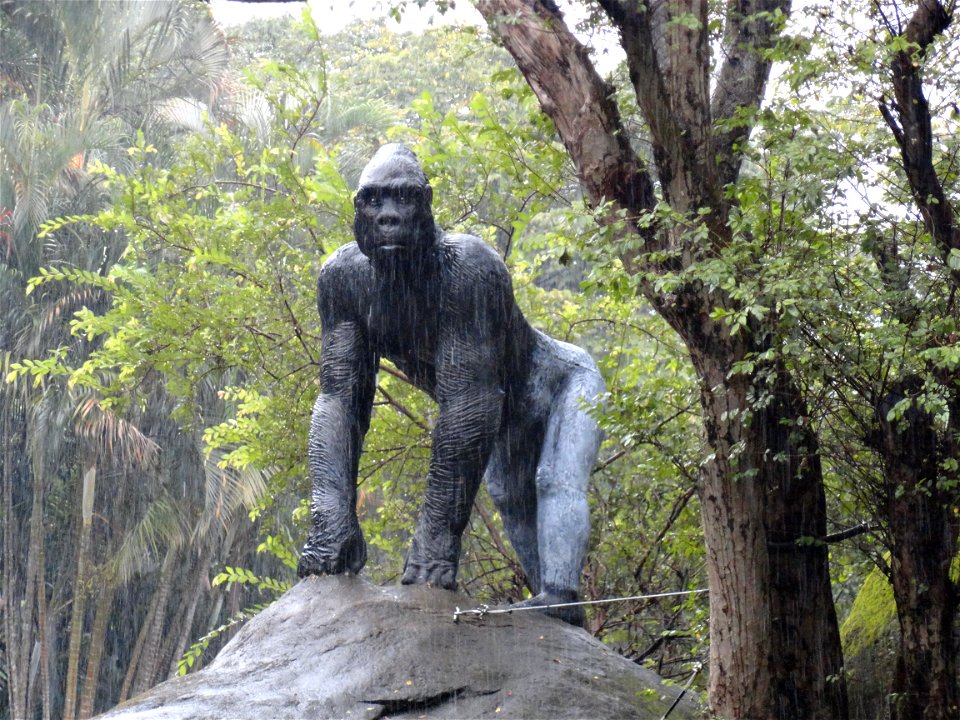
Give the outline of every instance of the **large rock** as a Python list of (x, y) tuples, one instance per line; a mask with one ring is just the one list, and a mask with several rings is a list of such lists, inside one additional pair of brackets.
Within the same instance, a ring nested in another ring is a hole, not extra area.
[[(164, 683), (105, 714), (104, 718), (131, 720), (195, 719), (352, 718), (635, 718), (659, 720), (681, 692), (678, 687), (664, 685), (658, 676), (612, 652), (584, 631), (534, 612), (462, 617), (454, 623), (454, 609), (474, 606), (463, 595), (421, 586), (379, 587), (354, 576), (306, 578), (246, 625), (205, 670)], [(671, 720), (698, 717), (695, 704), (685, 697), (669, 716)]]

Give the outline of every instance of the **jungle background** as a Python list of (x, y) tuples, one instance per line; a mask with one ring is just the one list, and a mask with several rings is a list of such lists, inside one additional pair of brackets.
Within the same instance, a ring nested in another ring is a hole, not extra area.
[[(638, 250), (589, 194), (555, 125), (496, 33), (484, 27), (440, 27), (400, 34), (390, 15), (420, 12), (415, 3), (386, 7), (378, 18), (326, 35), (311, 14), (221, 28), (203, 3), (173, 0), (97, 2), (0, 0), (0, 455), (2, 548), (0, 718), (87, 718), (171, 676), (201, 668), (246, 620), (290, 586), (309, 521), (305, 442), (318, 377), (319, 329), (314, 296), (317, 271), (328, 253), (351, 239), (352, 195), (360, 170), (381, 142), (398, 140), (414, 147), (434, 188), (436, 217), (443, 228), (481, 235), (511, 268), (517, 300), (534, 326), (587, 348), (601, 365), (610, 393), (596, 413), (607, 435), (591, 483), (592, 539), (583, 578), (585, 600), (706, 589), (710, 583), (703, 527), (704, 471), (715, 453), (701, 364), (656, 298), (683, 297), (689, 282), (725, 298), (700, 310), (727, 338), (763, 337), (729, 366), (725, 380), (743, 378), (749, 405), (728, 410), (747, 426), (779, 405), (776, 378), (785, 373), (806, 402), (772, 423), (803, 439), (804, 452), (768, 447), (760, 454), (803, 478), (815, 462), (823, 490), (823, 531), (768, 542), (771, 555), (824, 551), (843, 648), (842, 669), (830, 679), (855, 717), (958, 717), (955, 625), (960, 406), (958, 300), (960, 237), (952, 215), (957, 202), (958, 100), (956, 36), (950, 3), (757, 4), (750, 17), (772, 28), (762, 54), (774, 71), (760, 105), (738, 107), (720, 130), (750, 129), (737, 141), (743, 169), (723, 190), (730, 243), (668, 272), (639, 272), (631, 265)], [(371, 556), (364, 573), (379, 583), (397, 582), (422, 489), (436, 408), (384, 362), (360, 470), (359, 509)], [(711, 657), (710, 606), (706, 594), (591, 605), (586, 629), (621, 654), (708, 695)], [(530, 595), (491, 502), (481, 491), (465, 543), (460, 585), (478, 604), (513, 602)], [(626, 63), (607, 62), (604, 78), (636, 156), (656, 167), (664, 144)], [(616, 3), (584, 3), (577, 31), (605, 43)], [(715, 49), (724, 45), (732, 4), (707, 8), (706, 38)], [(920, 89), (928, 130), (911, 140), (906, 89)], [(676, 205), (660, 201), (637, 226), (676, 229)], [(917, 7), (942, 10), (946, 19), (925, 35), (916, 30)], [(664, 24), (665, 39), (697, 20), (677, 11)], [(710, 705), (723, 716), (750, 717), (718, 700)], [(654, 190), (669, 194), (669, 178), (660, 174)], [(924, 555), (925, 567), (912, 567), (908, 550)], [(928, 146), (929, 164), (910, 152)]]

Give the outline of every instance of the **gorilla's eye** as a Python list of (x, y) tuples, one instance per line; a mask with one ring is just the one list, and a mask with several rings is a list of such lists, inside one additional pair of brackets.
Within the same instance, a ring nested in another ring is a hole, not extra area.
[(423, 199), (424, 195), (423, 188), (412, 185), (407, 186), (387, 187), (368, 187), (361, 190), (357, 197), (357, 202), (368, 207), (379, 208), (386, 198), (400, 205), (415, 205)]
[(413, 186), (401, 186), (393, 190), (392, 195), (395, 201), (399, 204), (408, 205), (417, 203), (421, 194), (420, 188)]
[(358, 199), (361, 204), (373, 207), (379, 207), (382, 203), (383, 197), (383, 193), (379, 190), (372, 188), (364, 188), (359, 194)]

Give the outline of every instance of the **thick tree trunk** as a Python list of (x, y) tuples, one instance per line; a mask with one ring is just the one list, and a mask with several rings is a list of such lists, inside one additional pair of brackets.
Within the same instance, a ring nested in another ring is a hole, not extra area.
[(920, 383), (916, 378), (912, 384), (909, 380), (877, 408), (877, 419), (880, 430), (877, 446), (882, 458), (887, 496), (884, 514), (887, 519), (891, 557), (891, 578), (901, 633), (891, 696), (891, 715), (896, 720), (955, 720), (960, 717), (955, 646), (953, 632), (957, 603), (957, 588), (950, 576), (950, 568), (957, 551), (957, 523), (952, 517), (953, 499), (940, 485), (940, 463), (943, 453), (933, 417), (914, 405), (898, 420), (888, 420), (887, 413), (895, 402), (909, 396), (911, 387)]
[(714, 454), (703, 466), (700, 493), (702, 522), (707, 553), (707, 564), (710, 592), (710, 675), (709, 696), (711, 709), (725, 718), (772, 718), (776, 689), (773, 677), (773, 619), (771, 615), (770, 571), (764, 513), (766, 495), (760, 476), (749, 467), (750, 451), (739, 416), (747, 405), (745, 383), (732, 386), (722, 382), (711, 385), (711, 380), (719, 380), (722, 373), (711, 358), (702, 358), (700, 362), (703, 407), (708, 444)]
[(776, 365), (769, 381), (759, 385), (762, 390), (754, 416), (754, 427), (761, 436), (759, 446), (762, 453), (756, 460), (768, 496), (766, 522), (770, 555), (771, 609), (774, 628), (773, 647), (777, 688), (777, 718), (838, 720), (847, 716), (847, 696), (838, 626), (829, 573), (829, 550), (823, 539), (827, 536), (826, 503), (818, 440), (809, 423), (809, 414), (799, 388), (784, 367)]
[(772, 15), (790, 12), (787, 0), (737, 0), (726, 4), (725, 45), (729, 48), (713, 98), (708, 96), (709, 46), (706, 3), (696, 0), (667, 3), (597, 0), (620, 34), (638, 104), (649, 128), (660, 188), (677, 220), (659, 227), (641, 220), (657, 203), (648, 171), (630, 147), (628, 133), (611, 98), (613, 89), (599, 78), (580, 42), (570, 33), (555, 5), (544, 0), (473, 0), (512, 56), (563, 140), (591, 204), (612, 207), (608, 220), (628, 242), (621, 256), (626, 269), (647, 274), (642, 287), (655, 308), (683, 338), (699, 375), (709, 458), (703, 467), (701, 501), (711, 595), (710, 707), (715, 714), (727, 718), (842, 719), (847, 716), (838, 629), (832, 601), (825, 548), (801, 550), (802, 539), (823, 537), (825, 507), (817, 444), (807, 428), (799, 392), (782, 368), (773, 368), (773, 387), (790, 394), (778, 399), (775, 390), (762, 387), (772, 369), (748, 377), (730, 372), (768, 336), (762, 329), (733, 338), (727, 325), (710, 317), (714, 308), (739, 309), (730, 297), (691, 281), (665, 294), (650, 277), (691, 269), (701, 260), (715, 255), (732, 242), (723, 197), (724, 186), (736, 181), (748, 128), (720, 135), (713, 133), (715, 122), (735, 118), (742, 108), (756, 106), (762, 98), (769, 66), (761, 51), (777, 41)]
[[(925, 378), (905, 376), (893, 383), (892, 393), (876, 404), (876, 421), (879, 432), (874, 444), (883, 459), (886, 496), (883, 511), (891, 554), (891, 576), (901, 635), (891, 700), (892, 716), (898, 720), (960, 718), (954, 625), (959, 593), (948, 572), (957, 552), (957, 522), (952, 513), (960, 500), (955, 469), (951, 476), (941, 462), (960, 459), (960, 399), (952, 369), (931, 365)], [(960, 269), (950, 266), (951, 255), (960, 249), (960, 231), (952, 198), (939, 175), (933, 152), (936, 142), (929, 103), (924, 92), (923, 63), (927, 50), (953, 21), (954, 3), (920, 0), (906, 25), (888, 26), (890, 33), (898, 32), (909, 45), (893, 52), (889, 64), (889, 78), (895, 100), (894, 104), (881, 97), (880, 110), (901, 152), (902, 165), (915, 203), (946, 270), (943, 296), (952, 298), (941, 313), (954, 319), (953, 298), (960, 289)], [(916, 401), (931, 380), (940, 384), (940, 390), (949, 400), (949, 427), (938, 433), (933, 417)], [(900, 419), (888, 417), (897, 402), (910, 399), (910, 406)], [(951, 341), (933, 336), (925, 341), (932, 346)]]
[(700, 497), (710, 579), (711, 635), (710, 709), (724, 718), (776, 718), (786, 720), (840, 720), (847, 717), (847, 702), (837, 621), (830, 584), (827, 548), (822, 541), (826, 534), (825, 499), (816, 437), (809, 428), (807, 413), (800, 392), (783, 366), (763, 367), (751, 376), (732, 374), (724, 359), (743, 351), (729, 348), (707, 355), (692, 352), (700, 379), (707, 443), (713, 454), (703, 468)]
[(956, 528), (951, 526), (948, 516), (950, 509), (943, 506), (931, 507), (929, 495), (915, 487), (894, 500), (890, 531), (894, 539), (891, 557), (891, 578), (897, 603), (897, 614), (901, 633), (891, 697), (891, 717), (897, 720), (955, 720), (960, 717), (957, 690), (957, 668), (953, 637), (954, 618), (957, 608), (956, 588), (949, 576), (951, 559), (956, 553)]

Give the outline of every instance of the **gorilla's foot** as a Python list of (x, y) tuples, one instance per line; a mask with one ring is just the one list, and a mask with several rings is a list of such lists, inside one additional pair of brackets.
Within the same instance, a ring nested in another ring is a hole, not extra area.
[(333, 541), (324, 533), (314, 528), (309, 537), (299, 559), (297, 572), (300, 579), (309, 575), (334, 575), (346, 572), (359, 573), (365, 564), (367, 558), (365, 542), (358, 524), (354, 523), (348, 533), (338, 541)]
[(517, 608), (542, 607), (541, 612), (578, 627), (583, 627), (585, 620), (585, 614), (582, 605), (568, 605), (560, 607), (545, 607), (553, 605), (564, 605), (568, 603), (575, 603), (579, 601), (578, 593), (573, 590), (557, 590), (548, 588), (540, 593), (526, 600), (512, 604), (510, 608)]
[(456, 590), (457, 586), (456, 579), (458, 569), (457, 565), (448, 561), (423, 561), (408, 557), (406, 561), (400, 584), (408, 585), (415, 584), (427, 584), (450, 590)]

